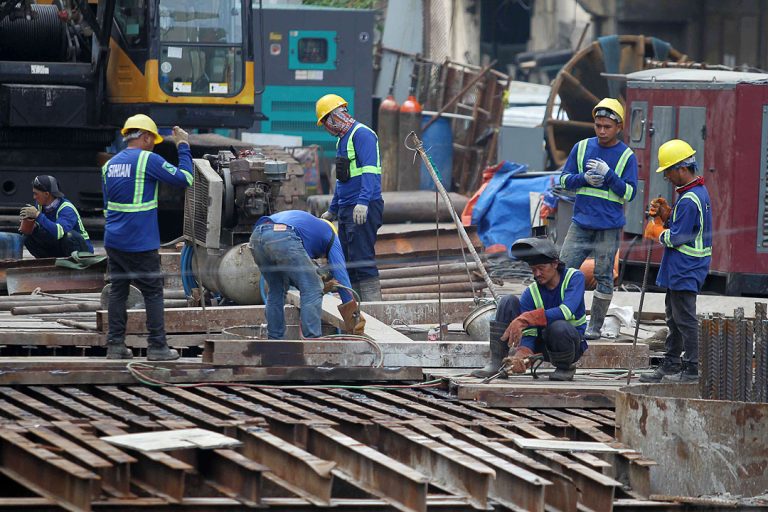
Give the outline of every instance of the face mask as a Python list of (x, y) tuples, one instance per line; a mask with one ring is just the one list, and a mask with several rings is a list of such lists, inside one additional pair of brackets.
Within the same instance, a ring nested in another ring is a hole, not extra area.
[(341, 137), (351, 128), (355, 121), (344, 107), (340, 107), (331, 112), (326, 119), (324, 123), (325, 128), (334, 135), (338, 137)]

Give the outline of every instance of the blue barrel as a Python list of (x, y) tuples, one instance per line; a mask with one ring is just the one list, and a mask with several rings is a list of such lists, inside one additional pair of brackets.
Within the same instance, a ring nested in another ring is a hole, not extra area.
[(0, 232), (0, 260), (7, 259), (22, 259), (23, 253), (23, 239), (22, 235), (14, 233), (8, 233)]
[[(453, 155), (451, 122), (448, 118), (440, 117), (425, 131), (422, 131), (422, 139), (424, 146), (431, 158), (441, 177), (441, 182), (448, 192), (451, 190), (451, 183)], [(435, 185), (424, 163), (422, 162), (420, 173), (420, 190), (435, 190)], [(429, 120), (433, 116), (424, 114), (422, 117), (422, 128)]]

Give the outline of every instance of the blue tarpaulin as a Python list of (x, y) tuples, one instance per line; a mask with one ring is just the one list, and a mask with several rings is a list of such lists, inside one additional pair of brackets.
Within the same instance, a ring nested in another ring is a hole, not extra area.
[(551, 181), (551, 176), (524, 178), (515, 178), (515, 176), (528, 170), (526, 165), (509, 162), (505, 162), (501, 169), (495, 174), (473, 208), (472, 219), (472, 224), (477, 226), (480, 239), (486, 247), (496, 244), (502, 244), (508, 247), (517, 239), (530, 236), (532, 227), (530, 215), (530, 192), (536, 192), (545, 193)]

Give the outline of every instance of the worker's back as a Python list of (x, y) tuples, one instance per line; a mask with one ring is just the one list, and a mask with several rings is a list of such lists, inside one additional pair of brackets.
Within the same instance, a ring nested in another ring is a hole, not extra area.
[(285, 224), (291, 226), (301, 239), (309, 257), (313, 259), (317, 258), (326, 257), (329, 246), (332, 242), (335, 235), (329, 223), (310, 214), (304, 211), (296, 210), (289, 210), (264, 217), (257, 222), (258, 225), (268, 221), (279, 224)]

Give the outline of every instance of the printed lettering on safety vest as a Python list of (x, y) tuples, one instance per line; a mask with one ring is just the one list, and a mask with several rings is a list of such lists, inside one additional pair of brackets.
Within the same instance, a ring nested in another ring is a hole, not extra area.
[(163, 169), (167, 171), (169, 173), (173, 175), (175, 175), (177, 171), (176, 167), (169, 163), (166, 162), (162, 164)]
[(109, 165), (107, 172), (107, 177), (112, 178), (130, 178), (131, 176), (132, 164), (126, 163), (121, 164), (113, 164)]

